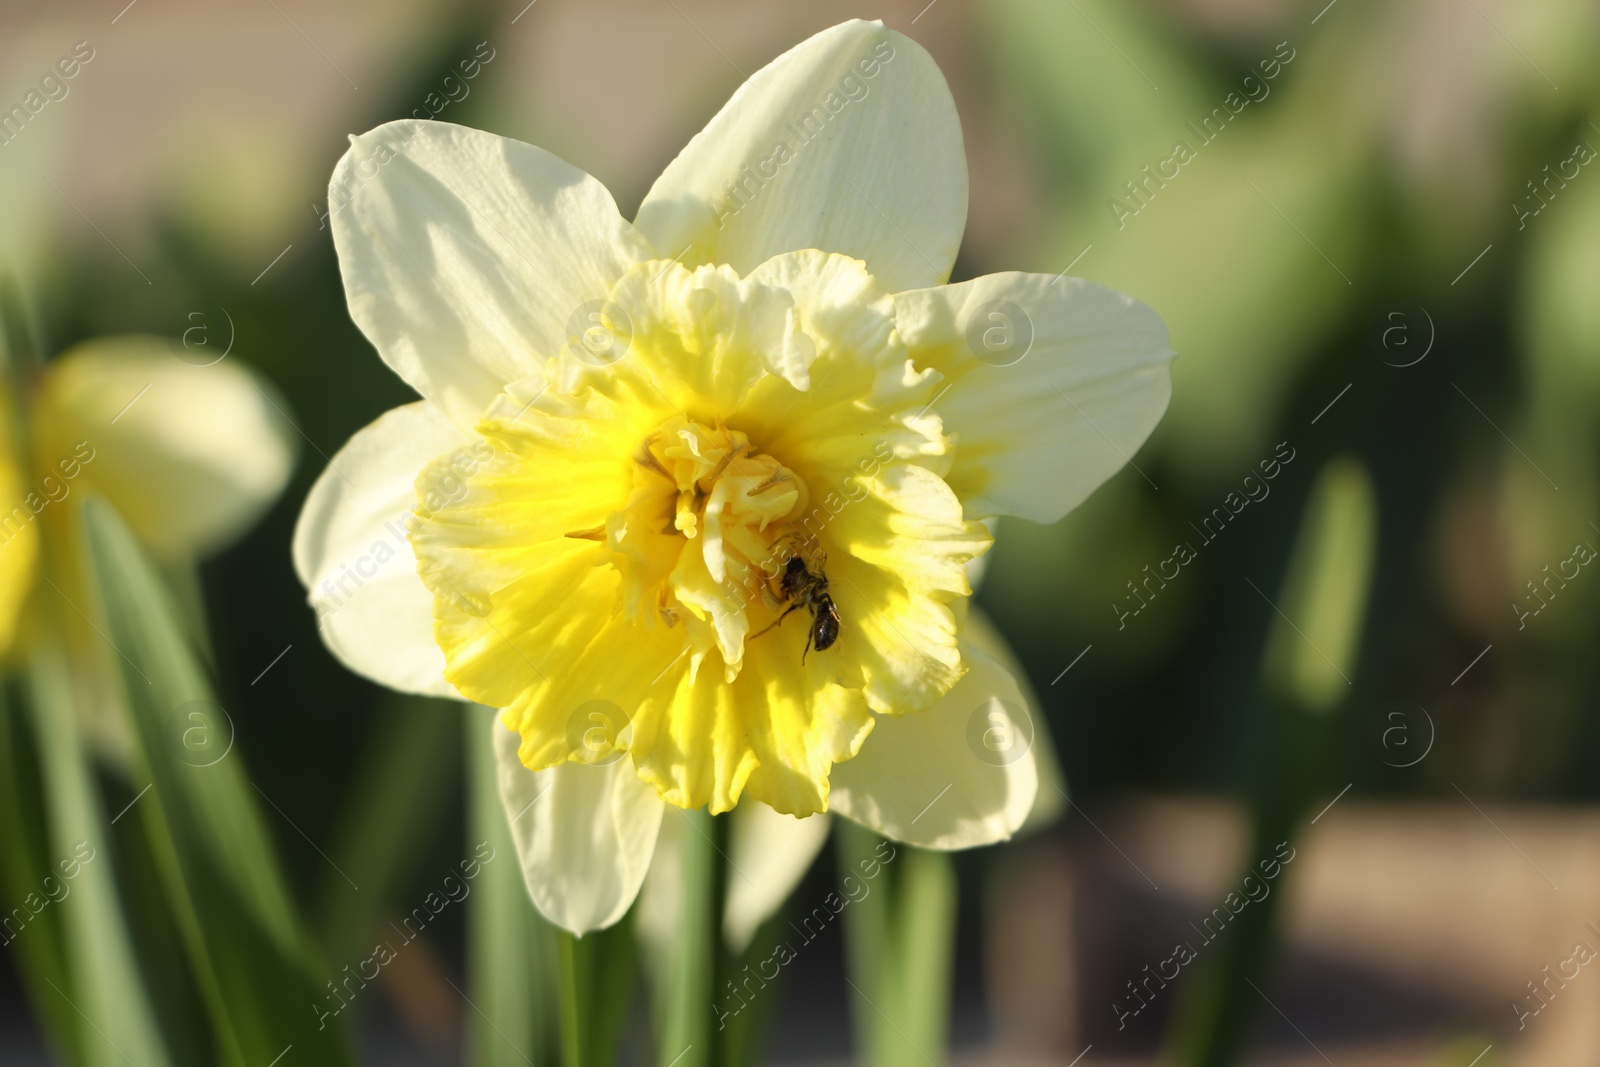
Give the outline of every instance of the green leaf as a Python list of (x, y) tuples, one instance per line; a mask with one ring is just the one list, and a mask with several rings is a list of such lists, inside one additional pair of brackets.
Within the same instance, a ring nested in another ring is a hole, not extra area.
[(467, 905), (468, 973), (471, 1012), (467, 1031), (468, 1063), (476, 1067), (519, 1067), (552, 1063), (558, 1049), (559, 1023), (555, 928), (539, 915), (526, 891), (507, 819), (500, 800), (492, 738), (498, 712), (469, 705), (462, 708), (469, 784), (468, 803), (469, 843), (487, 843), (493, 850), (494, 861), (485, 864)]
[(95, 1067), (133, 1063), (160, 1067), (170, 1062), (144, 988), (118, 895), (108, 830), (86, 752), (79, 738), (70, 678), (60, 647), (44, 638), (30, 648), (27, 679), (47, 808), (49, 862), (41, 873), (42, 885), (31, 892), (45, 894), (59, 919), (69, 979), (64, 986), (47, 977), (45, 982), (70, 1006), (81, 1029), (79, 1062)]
[[(1350, 700), (1377, 547), (1377, 508), (1369, 476), (1359, 461), (1343, 456), (1327, 461), (1314, 484), (1275, 604), (1277, 610), (1264, 654), (1250, 793), (1252, 824), (1251, 841), (1240, 878), (1261, 877), (1257, 864), (1282, 854), (1328, 777), (1327, 759), (1338, 724), (1332, 712)], [(1276, 950), (1285, 886), (1296, 872), (1288, 868), (1272, 891), (1241, 913), (1217, 936), (1218, 943), (1194, 978), (1181, 989), (1168, 1039), (1169, 1060), (1192, 1067), (1223, 1067), (1238, 1061), (1262, 1005), (1258, 986), (1266, 984)]]
[(1377, 542), (1377, 510), (1371, 480), (1360, 460), (1340, 455), (1327, 462), (1319, 474), (1307, 504), (1285, 580), (1277, 601), (1282, 613), (1275, 618), (1264, 661), (1265, 686), (1272, 695), (1284, 697), (1309, 712), (1326, 714), (1349, 696), (1370, 588)]
[(116, 648), (144, 768), (154, 788), (137, 807), (183, 926), (187, 948), (204, 990), (218, 1039), (218, 1060), (237, 1067), (265, 1067), (293, 1047), (296, 1065), (352, 1063), (345, 1039), (317, 982), (319, 968), (292, 903), (242, 760), (233, 747), (232, 724), (214, 698), (163, 584), (114, 510), (91, 498), (82, 507), (87, 547), (108, 628), (107, 639)]
[[(27, 725), (11, 700), (0, 704), (0, 887), (9, 909), (35, 891), (51, 864), (45, 832), (47, 818), (40, 775)], [(34, 1010), (62, 1059), (75, 1062), (81, 1059), (82, 1038), (78, 1017), (52, 987), (67, 988), (71, 986), (59, 910), (44, 909), (21, 926), (9, 911), (0, 915), (0, 946), (15, 955)]]

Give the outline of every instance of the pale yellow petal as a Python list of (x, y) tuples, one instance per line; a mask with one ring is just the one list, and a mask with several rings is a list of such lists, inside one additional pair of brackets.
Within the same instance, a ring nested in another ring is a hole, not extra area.
[(537, 772), (529, 771), (519, 760), (517, 734), (497, 727), (494, 739), (501, 797), (529, 895), (545, 918), (577, 936), (612, 925), (624, 916), (638, 894), (650, 865), (665, 808), (652, 789), (638, 778), (625, 760), (599, 767), (570, 763)]
[(745, 800), (731, 813), (728, 846), (727, 898), (723, 923), (724, 937), (730, 950), (738, 955), (744, 951), (759, 926), (778, 911), (803, 878), (826, 841), (830, 827), (829, 816), (820, 813), (802, 819), (779, 814), (759, 801)]
[(751, 77), (655, 182), (639, 211), (638, 224), (662, 253), (688, 264), (725, 263), (746, 274), (774, 255), (811, 247), (863, 259), (890, 292), (941, 283), (949, 275), (964, 228), (967, 208), (967, 170), (959, 121), (946, 81), (927, 52), (914, 41), (877, 23), (853, 21), (832, 27), (797, 45)]
[(808, 366), (815, 354), (810, 338), (799, 329), (792, 295), (780, 286), (765, 284), (757, 277), (743, 278), (729, 267), (687, 268), (681, 265), (648, 263), (628, 272), (611, 293), (611, 301), (622, 310), (631, 331), (631, 347), (615, 366), (586, 376), (601, 385), (607, 377), (622, 375), (632, 382), (647, 374), (662, 402), (680, 411), (729, 410), (767, 373), (781, 374), (804, 388)]
[(881, 717), (857, 757), (833, 768), (831, 809), (893, 839), (926, 848), (949, 850), (990, 844), (1010, 837), (1022, 825), (1034, 803), (1039, 783), (1035, 753), (1034, 716), (1014, 676), (994, 657), (967, 638), (960, 649), (968, 669), (962, 680), (928, 711), (896, 717)]
[(589, 324), (589, 314), (630, 264), (654, 256), (649, 244), (617, 211), (611, 196), (597, 180), (540, 148), (462, 126), (402, 119), (356, 137), (335, 170), (328, 193), (331, 224), (352, 316), (391, 368), (423, 396), (439, 404), (461, 428), (469, 430), (504, 386), (539, 370)]
[(1009, 273), (896, 296), (896, 320), (902, 337), (918, 364), (936, 368), (949, 386), (932, 408), (960, 443), (947, 478), (972, 519), (1007, 513), (1040, 522), (1057, 521), (1133, 458), (1163, 414), (1169, 398), (1172, 351), (1165, 326), (1155, 312), (1132, 298), (1080, 279)]
[(407, 531), (416, 502), (415, 482), (421, 469), (439, 455), (461, 446), (465, 439), (439, 408), (424, 400), (389, 411), (355, 434), (318, 478), (304, 504), (294, 533), (293, 554), (296, 571), (316, 612), (321, 636), (334, 655), (353, 671), (395, 689), (437, 696), (460, 696), (444, 678), (444, 658), (433, 637), (433, 596), (419, 578)]
[(635, 932), (641, 941), (641, 963), (657, 973), (652, 977), (659, 981), (672, 981), (682, 926), (684, 899), (683, 834), (695, 832), (686, 823), (683, 813), (670, 810), (664, 812), (651, 862), (632, 914)]
[(1018, 728), (1011, 735), (1015, 743), (1029, 744), (1038, 778), (1035, 800), (1018, 832), (1025, 833), (1047, 826), (1061, 816), (1069, 803), (1066, 780), (1044, 709), (1016, 654), (985, 611), (974, 604), (969, 607), (965, 621), (966, 637), (975, 646), (993, 657), (1015, 680), (1024, 699), (1022, 706), (1028, 710), (1028, 722), (1017, 719)]

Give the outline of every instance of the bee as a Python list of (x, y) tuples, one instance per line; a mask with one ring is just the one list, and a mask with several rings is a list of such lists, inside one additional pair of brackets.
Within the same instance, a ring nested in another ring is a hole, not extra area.
[(751, 640), (778, 626), (790, 614), (804, 606), (810, 611), (812, 618), (806, 648), (802, 655), (802, 664), (813, 646), (820, 652), (825, 651), (836, 642), (843, 622), (828, 589), (828, 580), (823, 569), (827, 556), (819, 551), (811, 563), (797, 554), (790, 557), (777, 581), (778, 588), (775, 594), (780, 601), (791, 602), (790, 606), (770, 625), (752, 636)]

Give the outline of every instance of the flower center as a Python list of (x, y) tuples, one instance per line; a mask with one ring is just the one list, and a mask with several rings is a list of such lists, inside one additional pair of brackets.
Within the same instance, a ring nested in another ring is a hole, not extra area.
[(633, 618), (670, 627), (685, 626), (695, 668), (713, 646), (720, 649), (730, 680), (738, 674), (750, 625), (748, 609), (758, 602), (772, 607), (769, 583), (794, 551), (788, 519), (808, 507), (808, 491), (802, 479), (772, 456), (761, 453), (744, 433), (721, 425), (709, 426), (677, 415), (667, 420), (642, 440), (634, 453), (631, 490), (627, 502), (599, 527), (567, 535), (606, 542), (612, 562), (623, 575), (624, 610)]

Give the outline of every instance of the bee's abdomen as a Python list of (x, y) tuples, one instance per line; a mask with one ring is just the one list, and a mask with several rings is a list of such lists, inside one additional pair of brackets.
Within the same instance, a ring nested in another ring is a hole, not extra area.
[(824, 594), (819, 600), (814, 627), (814, 646), (818, 652), (828, 649), (835, 643), (839, 635), (841, 622), (838, 612), (831, 599)]

